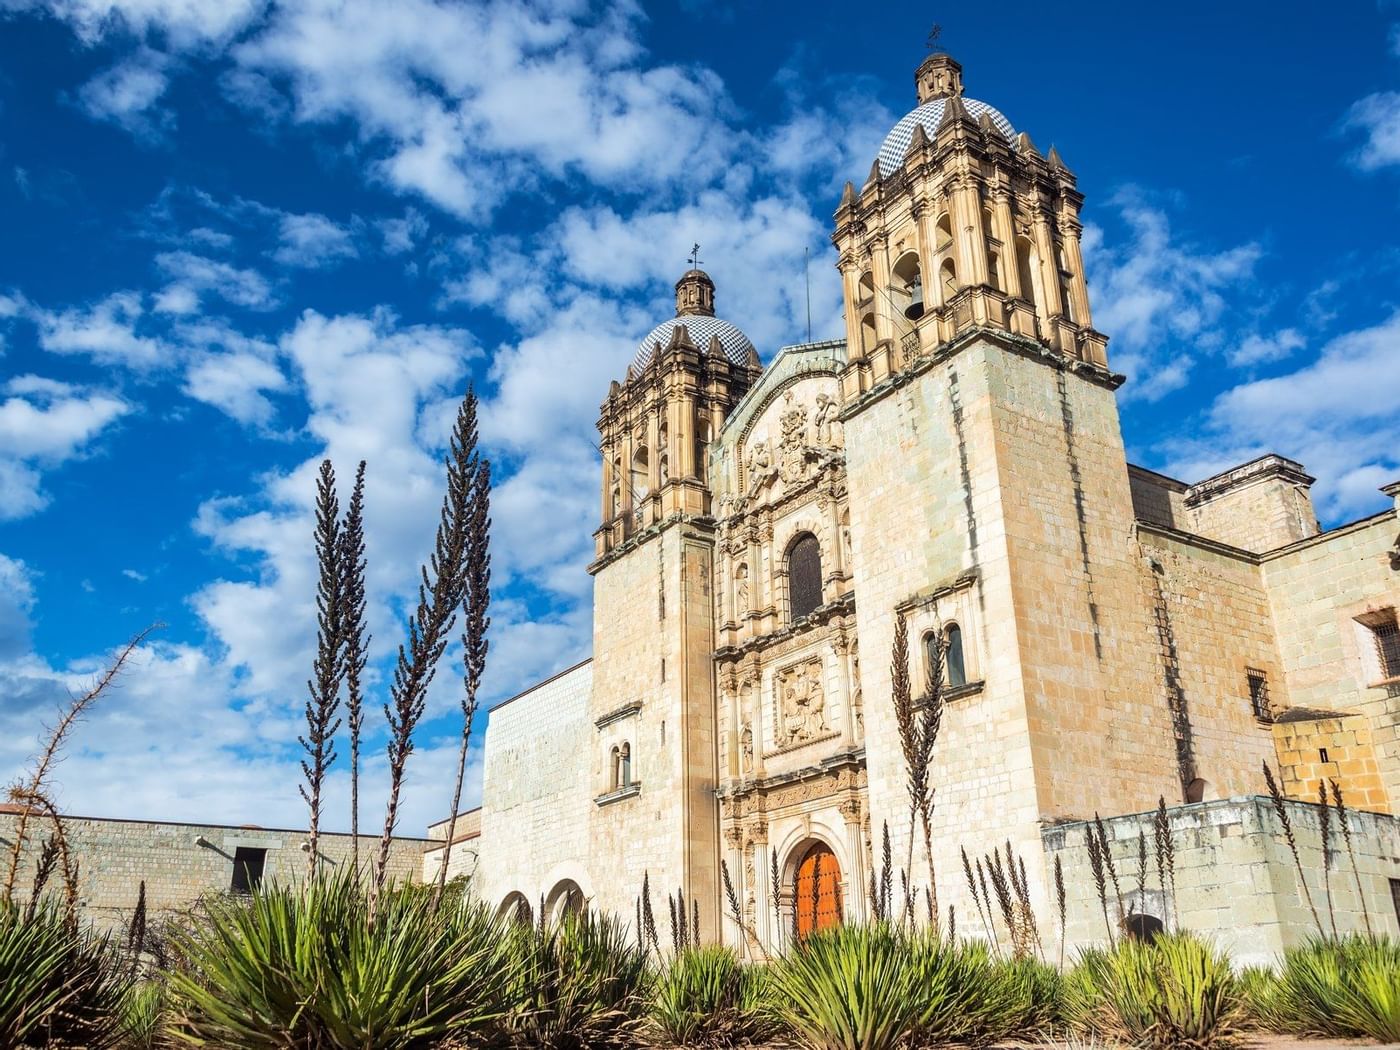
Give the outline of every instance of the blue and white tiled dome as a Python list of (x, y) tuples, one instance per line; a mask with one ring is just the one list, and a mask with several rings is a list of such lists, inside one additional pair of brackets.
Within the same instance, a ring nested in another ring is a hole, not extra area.
[[(911, 143), (916, 125), (921, 124), (929, 138), (933, 139), (943, 119), (946, 98), (937, 98), (921, 105), (901, 119), (887, 135), (878, 154), (881, 176), (887, 177), (900, 167)], [(989, 104), (970, 98), (963, 98), (962, 102), (972, 120), (979, 121), (985, 112), (995, 126), (1010, 140), (1014, 141), (1016, 132), (1005, 116)]]
[(650, 362), (655, 346), (659, 343), (663, 348), (669, 344), (674, 329), (681, 324), (685, 325), (691, 342), (702, 352), (708, 348), (712, 336), (717, 336), (726, 355), (733, 364), (742, 365), (746, 363), (749, 354), (754, 348), (752, 342), (736, 326), (720, 318), (699, 314), (689, 314), (675, 317), (656, 326), (640, 344), (632, 363), (634, 370), (639, 371)]

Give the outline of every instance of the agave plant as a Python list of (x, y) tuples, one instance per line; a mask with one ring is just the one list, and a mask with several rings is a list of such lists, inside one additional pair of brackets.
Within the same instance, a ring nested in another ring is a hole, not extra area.
[(652, 1040), (665, 1045), (690, 1048), (725, 1048), (743, 1045), (762, 1037), (765, 1029), (763, 1010), (766, 974), (762, 966), (745, 966), (730, 947), (713, 946), (688, 949), (677, 955), (653, 982), (647, 1013), (647, 1033)]
[(1354, 935), (1338, 940), (1317, 939), (1286, 952), (1271, 1000), (1273, 1024), (1309, 1034), (1350, 1037), (1365, 1036), (1388, 1042), (1400, 1041), (1400, 945), (1388, 938)]
[(1109, 951), (1095, 950), (1082, 953), (1076, 969), (1065, 981), (1064, 1008), (1068, 1022), (1077, 1030), (1157, 1050), (1204, 1050), (1235, 1045), (1246, 1017), (1239, 987), (1226, 957), (1203, 940), (1180, 934), (1160, 936), (1150, 943), (1124, 939)]
[(131, 981), (118, 955), (106, 938), (72, 927), (59, 906), (43, 900), (28, 908), (0, 902), (0, 1046), (17, 1047), (78, 1046), (96, 1048), (115, 1046), (120, 1036), (119, 1007)]
[(120, 1006), (121, 1028), (121, 1046), (126, 1050), (151, 1050), (166, 1045), (163, 1038), (165, 1017), (165, 987), (159, 980), (146, 980), (131, 985)]
[(773, 1015), (803, 1046), (818, 1050), (882, 1050), (902, 1045), (917, 1030), (922, 1016), (918, 983), (919, 969), (913, 964), (906, 937), (887, 923), (878, 922), (867, 925), (844, 925), (814, 932), (792, 946), (788, 953), (772, 965)]
[(198, 1046), (361, 1048), (427, 1048), (451, 1039), (488, 1032), (505, 1011), (504, 993), (511, 977), (509, 956), (501, 951), (502, 931), (479, 907), (439, 908), (425, 887), (390, 887), (380, 898), (372, 928), (369, 902), (352, 873), (316, 877), (297, 887), (270, 886), (245, 899), (221, 898), (205, 903), (205, 916), (175, 936), (178, 965), (169, 976), (170, 1036), (179, 1044)]
[(632, 944), (621, 921), (585, 910), (566, 910), (558, 919), (533, 925), (515, 924), (503, 940), (505, 954), (510, 958), (512, 978), (507, 991), (509, 1011), (504, 1020), (505, 1039), (515, 1046), (567, 1050), (620, 1045), (637, 1024), (647, 993), (648, 971), (645, 951)]

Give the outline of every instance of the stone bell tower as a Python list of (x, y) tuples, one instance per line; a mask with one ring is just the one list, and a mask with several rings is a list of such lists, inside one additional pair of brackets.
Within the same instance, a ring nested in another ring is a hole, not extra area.
[(957, 636), (966, 677), (945, 706), (932, 781), (938, 784), (934, 864), (961, 913), (973, 905), (961, 899), (959, 847), (974, 855), (1008, 839), (1029, 858), (1033, 885), (1042, 886), (1040, 825), (1083, 815), (1086, 784), (1102, 812), (1135, 812), (1180, 795), (1172, 735), (1161, 694), (1137, 555), (1128, 529), (1133, 513), (1114, 390), (1124, 379), (1107, 369), (1106, 338), (1093, 328), (1080, 245), (1082, 195), (1055, 148), (1045, 155), (996, 108), (963, 94), (963, 68), (948, 55), (934, 54), (916, 70), (917, 105), (888, 134), (863, 187), (845, 186), (832, 233), (843, 282), (849, 354), (842, 376), (858, 631), (862, 653), (870, 805), (873, 825), (888, 821), (900, 856), (907, 831), (905, 777), (887, 670), (897, 619), (906, 621), (917, 682), (929, 638)]
[(847, 182), (837, 213), (833, 241), (839, 251), (851, 365), (844, 382), (848, 398), (870, 389), (910, 361), (972, 326), (994, 327), (1039, 341), (1065, 355), (1104, 366), (1106, 337), (1093, 330), (1080, 248), (1082, 195), (1056, 150), (1043, 157), (1025, 132), (1018, 133), (1001, 113), (986, 103), (963, 97), (962, 66), (946, 54), (932, 54), (921, 63), (915, 74), (918, 106), (890, 132), (861, 190)]
[[(603, 463), (600, 527), (595, 531), (593, 716), (597, 730), (595, 799), (590, 821), (591, 869), (601, 904), (628, 914), (646, 876), (658, 903), (678, 889), (699, 907), (704, 929), (718, 930), (719, 895), (713, 654), (716, 647), (712, 590), (714, 534), (706, 446), (761, 371), (756, 349), (740, 330), (715, 315), (715, 284), (704, 271), (692, 267), (675, 285), (675, 317), (661, 323), (642, 341), (622, 381), (612, 383), (598, 422)], [(614, 752), (630, 756), (625, 778), (619, 778)]]

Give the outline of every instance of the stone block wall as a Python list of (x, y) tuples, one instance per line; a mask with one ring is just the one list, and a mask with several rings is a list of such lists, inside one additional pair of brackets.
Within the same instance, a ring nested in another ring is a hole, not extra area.
[[(1318, 933), (1318, 925), (1299, 884), (1297, 868), (1270, 798), (1251, 796), (1170, 808), (1168, 814), (1174, 851), (1175, 889), (1169, 877), (1163, 893), (1155, 859), (1154, 812), (1113, 817), (1104, 821), (1118, 877), (1118, 894), (1109, 885), (1109, 923), (1117, 927), (1119, 910), (1153, 915), (1167, 926), (1205, 935), (1227, 951), (1237, 965), (1272, 964), (1280, 952)], [(1392, 884), (1400, 878), (1400, 822), (1392, 816), (1353, 811), (1348, 815), (1356, 870), (1333, 818), (1326, 880), (1318, 806), (1287, 801), (1286, 808), (1296, 838), (1308, 893), (1324, 930), (1330, 934), (1334, 917), (1338, 933), (1363, 930), (1368, 917), (1373, 931), (1395, 937), (1400, 930)], [(1067, 957), (1075, 948), (1106, 943), (1108, 934), (1088, 858), (1085, 822), (1045, 827), (1041, 836), (1050, 864), (1058, 856), (1063, 866), (1067, 903)], [(1039, 917), (1047, 945), (1058, 942), (1058, 917), (1048, 910)], [(1143, 892), (1139, 893), (1139, 835), (1145, 839), (1148, 860)]]
[(1363, 714), (1301, 718), (1275, 723), (1273, 730), (1282, 791), (1289, 797), (1305, 801), (1317, 801), (1319, 781), (1335, 781), (1347, 804), (1355, 808), (1380, 813), (1393, 813), (1385, 788), (1369, 722)]
[[(63, 818), (66, 837), (80, 868), (80, 907), (85, 918), (99, 929), (124, 930), (137, 903), (140, 882), (145, 881), (148, 913), (153, 924), (164, 913), (187, 911), (204, 895), (230, 892), (237, 848), (266, 850), (263, 881), (288, 884), (306, 875), (306, 831), (94, 818), (74, 816)], [(392, 880), (419, 880), (426, 840), (396, 837), (391, 846), (389, 873)], [(27, 897), (42, 840), (51, 829), (44, 818), (30, 817), (17, 883), (22, 897)], [(350, 835), (321, 833), (318, 848), (328, 868), (349, 864), (353, 855)], [(0, 841), (6, 861), (17, 831), (17, 814), (0, 814)], [(361, 864), (367, 872), (380, 846), (378, 836), (361, 836), (359, 846)], [(49, 887), (58, 888), (57, 873)]]
[(1305, 473), (1301, 464), (1270, 453), (1190, 486), (1185, 498), (1190, 517), (1189, 531), (1250, 551), (1260, 553), (1273, 550), (1318, 533), (1318, 525), (1309, 490), (1314, 479)]
[(587, 661), (551, 678), (489, 712), (483, 774), (483, 799), (480, 837), (470, 842), (468, 850), (453, 849), (452, 866), (469, 863), (474, 853), (480, 862), (472, 891), (493, 907), (499, 907), (511, 893), (520, 893), (535, 909), (565, 878), (575, 881), (587, 897), (598, 889), (587, 876), (589, 812), (592, 807), (593, 761), (596, 731), (588, 714), (594, 667)]
[(1390, 564), (1400, 516), (1393, 509), (1262, 556), (1261, 566), (1272, 609), (1289, 702), (1293, 707), (1365, 716), (1391, 813), (1400, 811), (1400, 688), (1380, 682), (1372, 636), (1363, 621), (1368, 614), (1400, 607), (1400, 574)]

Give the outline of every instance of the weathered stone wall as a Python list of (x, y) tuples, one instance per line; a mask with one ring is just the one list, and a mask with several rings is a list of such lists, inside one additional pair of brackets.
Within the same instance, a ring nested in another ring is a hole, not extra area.
[(1128, 470), (1134, 515), (1138, 519), (1169, 528), (1188, 528), (1190, 519), (1184, 503), (1184, 498), (1189, 486), (1177, 480), (1129, 463)]
[(1369, 725), (1391, 812), (1400, 812), (1400, 689), (1380, 684), (1372, 635), (1358, 617), (1400, 605), (1400, 573), (1391, 568), (1391, 550), (1396, 541), (1397, 513), (1391, 510), (1272, 552), (1261, 559), (1263, 578), (1269, 594), (1289, 703), (1293, 706), (1325, 711), (1363, 714)]
[[(145, 880), (148, 914), (154, 923), (162, 913), (186, 911), (203, 896), (230, 891), (237, 847), (266, 850), (263, 881), (289, 884), (306, 876), (306, 831), (64, 816), (65, 834), (80, 871), (80, 905), (83, 915), (99, 929), (125, 928), (137, 901), (140, 883)], [(417, 881), (421, 876), (425, 839), (396, 838), (391, 845), (389, 872), (391, 879)], [(16, 883), (23, 897), (32, 883), (38, 849), (51, 830), (45, 819), (31, 816)], [(352, 841), (350, 835), (321, 833), (318, 848), (328, 866), (337, 867), (351, 861)], [(17, 830), (17, 814), (0, 814), (0, 845), (4, 845), (6, 861)], [(379, 837), (361, 835), (359, 849), (362, 867), (367, 871), (379, 848)], [(56, 872), (49, 888), (57, 889), (60, 877)]]
[(1188, 531), (1249, 551), (1260, 553), (1273, 550), (1316, 534), (1318, 525), (1309, 490), (1314, 479), (1306, 474), (1298, 463), (1270, 453), (1190, 486), (1185, 497), (1189, 515)]
[(478, 860), (472, 892), (493, 907), (498, 907), (513, 893), (520, 893), (534, 909), (566, 879), (575, 881), (587, 897), (597, 892), (587, 873), (589, 816), (596, 732), (588, 713), (595, 665), (587, 661), (536, 686), (489, 712), (486, 734), (480, 837), (455, 847), (449, 871)]
[(1238, 551), (1185, 534), (1160, 531), (1144, 524), (1138, 528), (1143, 602), (1152, 608), (1155, 651), (1142, 657), (1153, 664), (1153, 692), (1174, 714), (1171, 729), (1180, 749), (1181, 787), (1163, 793), (1170, 803), (1184, 799), (1182, 788), (1195, 779), (1203, 780), (1201, 800), (1232, 797), (1262, 791), (1261, 764), (1274, 758), (1273, 740), (1267, 720), (1256, 719), (1250, 699), (1248, 669), (1263, 671), (1275, 710), (1286, 706), (1287, 690), (1276, 645), (1270, 605), (1256, 559)]
[[(1297, 868), (1269, 798), (1253, 796), (1171, 808), (1168, 812), (1175, 858), (1175, 893), (1169, 878), (1163, 895), (1155, 861), (1154, 815), (1151, 811), (1104, 820), (1118, 878), (1118, 895), (1109, 885), (1109, 921), (1117, 926), (1119, 898), (1124, 912), (1149, 913), (1168, 926), (1207, 935), (1239, 965), (1271, 963), (1284, 948), (1299, 944), (1319, 931), (1299, 885)], [(1309, 892), (1324, 930), (1330, 934), (1333, 916), (1339, 932), (1364, 930), (1363, 899), (1374, 931), (1395, 937), (1399, 928), (1389, 880), (1400, 879), (1400, 822), (1389, 816), (1352, 811), (1348, 817), (1361, 893), (1335, 819), (1331, 829), (1330, 872), (1325, 882), (1318, 806), (1286, 802)], [(1042, 833), (1047, 859), (1061, 858), (1066, 890), (1067, 957), (1078, 947), (1103, 943), (1108, 937), (1085, 842), (1086, 824), (1048, 826)], [(1039, 914), (1040, 928), (1048, 946), (1058, 942), (1058, 916), (1049, 908)], [(1139, 834), (1145, 838), (1148, 861), (1144, 892), (1139, 894)]]

